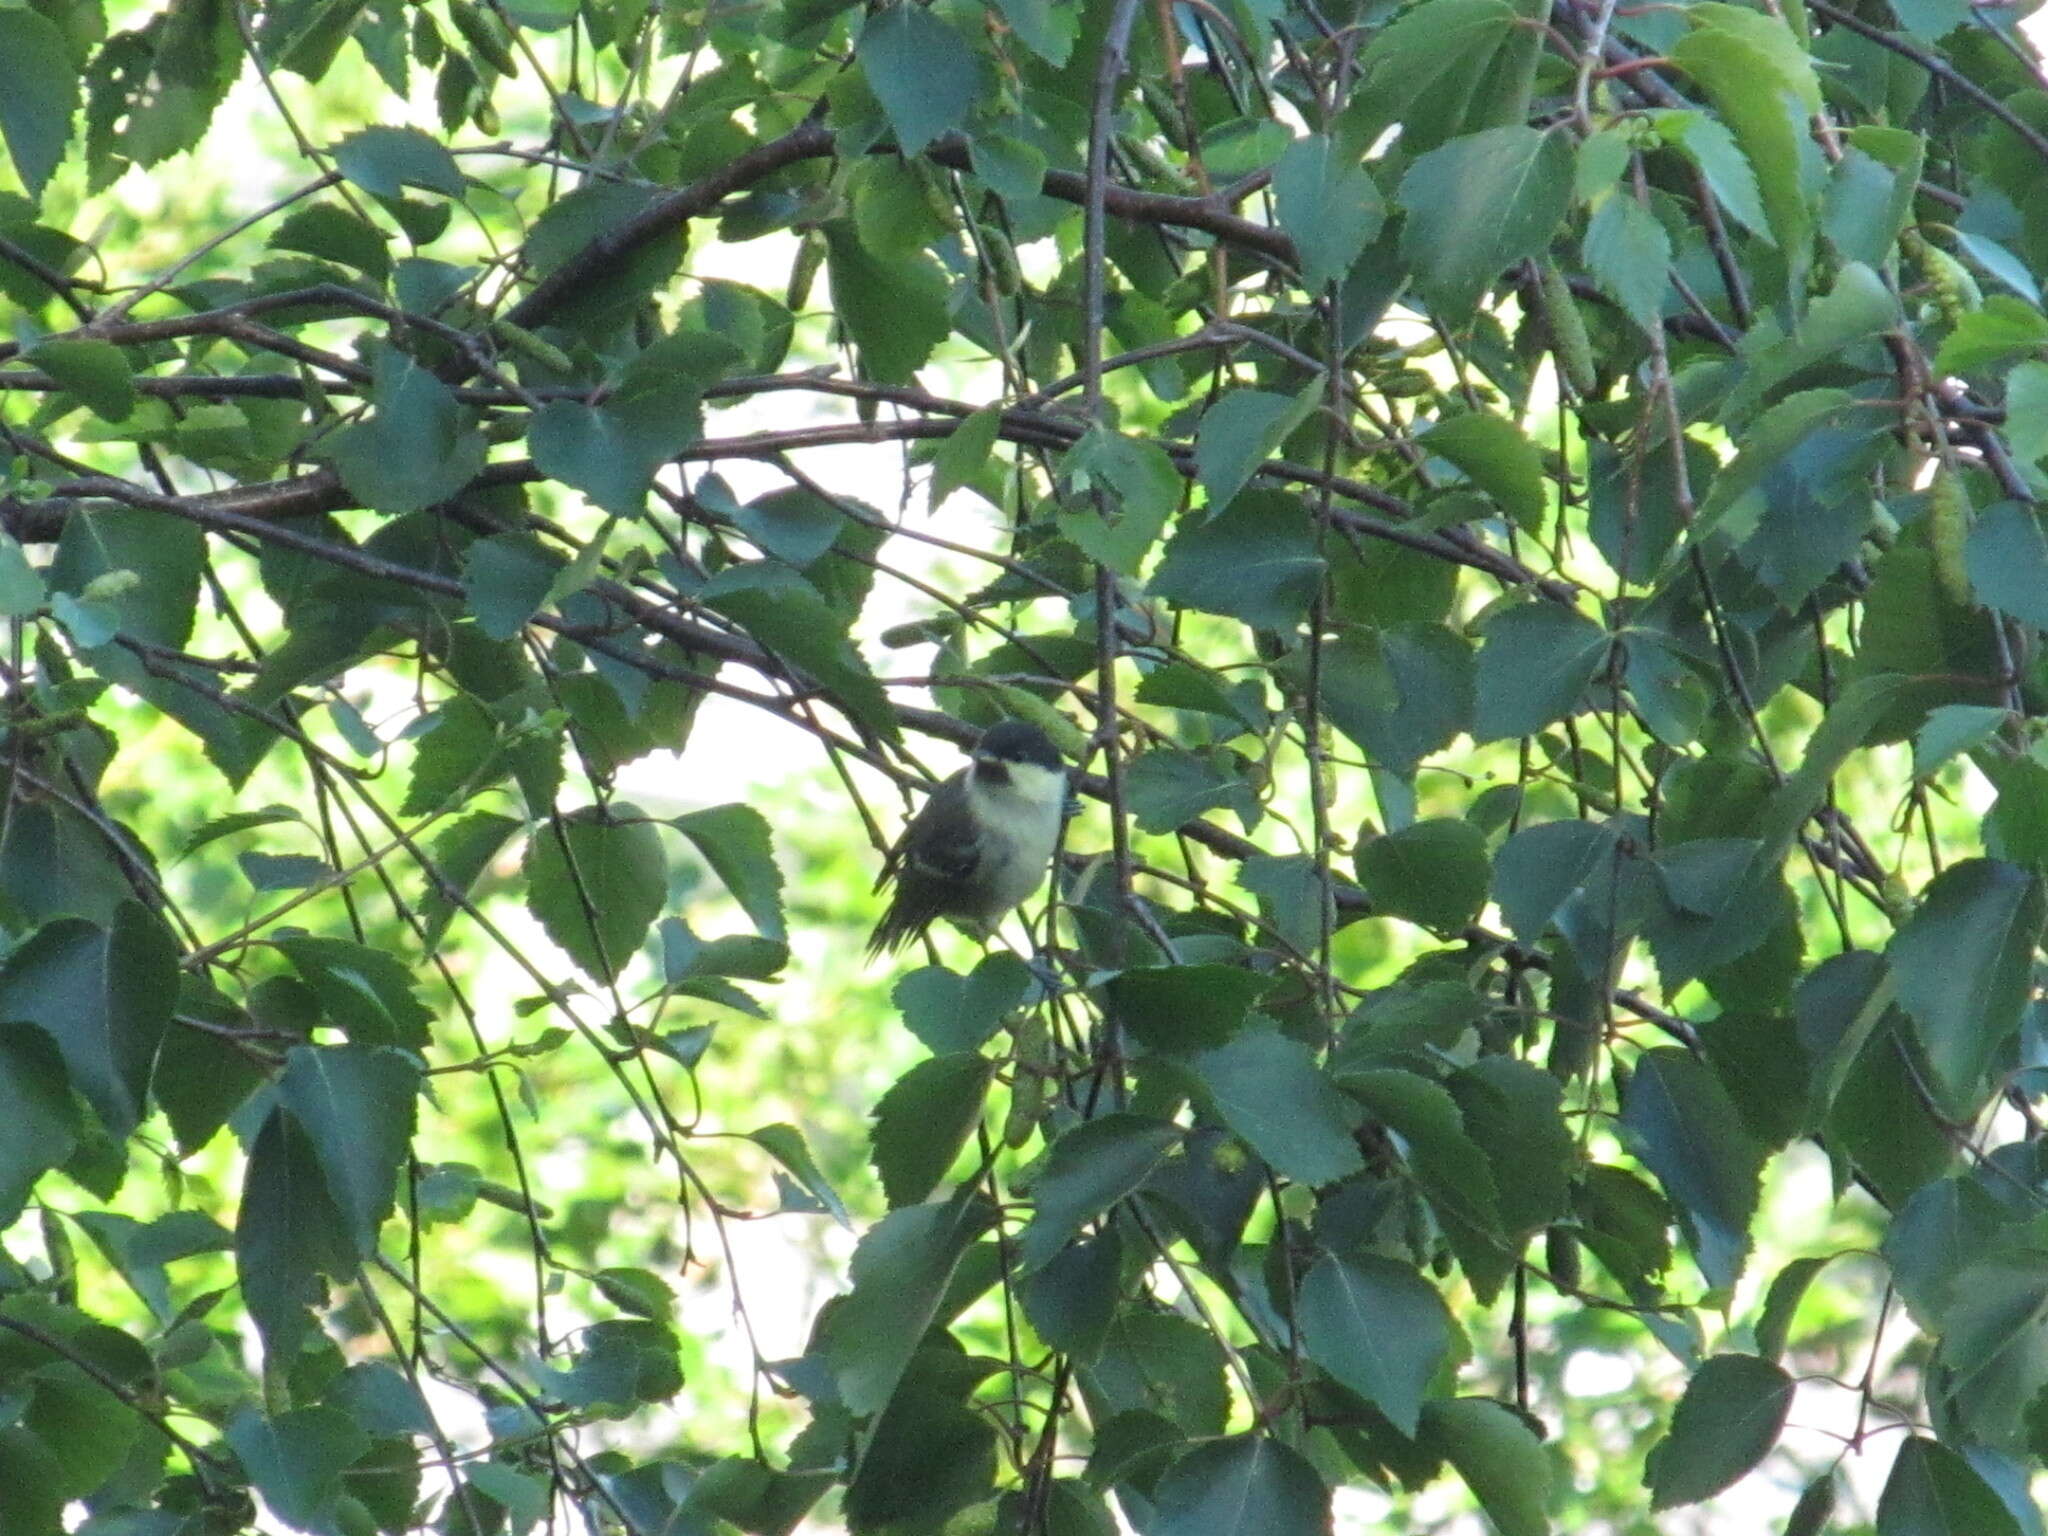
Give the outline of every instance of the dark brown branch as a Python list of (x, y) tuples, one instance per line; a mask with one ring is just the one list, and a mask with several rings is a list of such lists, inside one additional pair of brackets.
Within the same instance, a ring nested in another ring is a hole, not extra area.
[(528, 329), (544, 324), (573, 295), (598, 280), (637, 249), (715, 208), (727, 195), (804, 160), (834, 153), (834, 135), (821, 123), (807, 121), (788, 133), (746, 151), (718, 171), (650, 202), (643, 210), (591, 242), (548, 274), (503, 317)]
[(2048, 138), (1954, 66), (1946, 58), (1907, 39), (1888, 32), (1823, 0), (1810, 0), (1810, 12), (1908, 60), (1970, 100), (2012, 132), (2048, 165)]
[[(1298, 260), (1292, 241), (1284, 232), (1232, 212), (1232, 200), (1252, 195), (1264, 183), (1248, 179), (1211, 197), (1156, 193), (1107, 183), (1102, 189), (1102, 207), (1107, 213), (1130, 220), (1194, 229), (1264, 255), (1291, 268)], [(1081, 173), (1048, 169), (1041, 189), (1044, 195), (1085, 206), (1087, 195), (1087, 177)], [(972, 169), (966, 141), (949, 137), (933, 144), (925, 153), (933, 161), (959, 171)]]
[[(1282, 461), (1270, 461), (1257, 473), (1283, 483), (1330, 489), (1335, 495), (1388, 517), (1346, 510), (1332, 512), (1334, 526), (1486, 572), (1509, 584), (1530, 586), (1552, 600), (1570, 602), (1574, 592), (1569, 583), (1540, 577), (1528, 567), (1457, 528), (1428, 533), (1401, 525), (1415, 515), (1406, 502), (1370, 484)], [(774, 458), (803, 448), (892, 442), (949, 436), (971, 407), (906, 388), (831, 380), (789, 381), (785, 387), (817, 387), (824, 392), (878, 398), (945, 414), (947, 419), (839, 424), (702, 441), (676, 455), (676, 462), (713, 462), (725, 458)], [(263, 521), (289, 520), (356, 505), (333, 471), (323, 470), (290, 479), (181, 499), (190, 505)], [(63, 495), (34, 503), (0, 498), (0, 525), (21, 542), (47, 542), (57, 537), (72, 506)], [(1081, 436), (1081, 424), (1061, 415), (1014, 412), (1005, 414), (998, 433), (1004, 440), (1057, 451)], [(529, 461), (517, 460), (489, 464), (467, 490), (540, 480), (542, 475)], [(1194, 473), (1193, 449), (1171, 443), (1161, 445), (1184, 475)]]
[(20, 267), (48, 286), (82, 321), (91, 319), (92, 311), (78, 296), (76, 290), (85, 285), (55, 269), (11, 239), (0, 235), (0, 257)]
[[(589, 244), (548, 275), (504, 317), (527, 329), (545, 323), (572, 295), (597, 280), (641, 246), (713, 210), (726, 196), (803, 160), (828, 156), (837, 150), (833, 132), (822, 124), (808, 121), (784, 135), (745, 152), (717, 172), (651, 202), (645, 209)], [(1295, 260), (1293, 244), (1283, 232), (1236, 214), (1222, 198), (1203, 198), (1154, 193), (1120, 186), (1102, 188), (1102, 208), (1120, 218), (1196, 229), (1291, 266)], [(1043, 194), (1078, 204), (1087, 201), (1087, 178), (1071, 171), (1047, 170), (1042, 187)], [(931, 160), (956, 170), (972, 170), (966, 141), (950, 137), (931, 146), (926, 153)]]

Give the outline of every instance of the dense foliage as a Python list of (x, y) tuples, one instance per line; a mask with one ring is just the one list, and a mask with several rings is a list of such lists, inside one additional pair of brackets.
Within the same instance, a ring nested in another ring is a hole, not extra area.
[[(2048, 1448), (2048, 1014), (2034, 996), (2048, 895), (2048, 529), (2048, 82), (2013, 10), (1955, 0), (934, 1), (34, 0), (0, 8), (0, 619), (0, 1536), (565, 1531), (1290, 1535), (1328, 1530), (1825, 1530), (2039, 1536), (2029, 1487)], [(856, 973), (865, 875), (917, 789), (1004, 715), (1040, 722), (1081, 767), (1055, 890), (986, 955), (950, 933), (883, 983)]]

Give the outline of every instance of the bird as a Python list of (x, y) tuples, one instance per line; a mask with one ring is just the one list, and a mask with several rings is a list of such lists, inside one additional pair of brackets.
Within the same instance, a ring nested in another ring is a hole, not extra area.
[(1036, 725), (1012, 719), (990, 726), (978, 739), (968, 765), (945, 780), (926, 801), (887, 854), (875, 890), (895, 882), (891, 903), (867, 941), (869, 958), (890, 953), (927, 932), (933, 920), (943, 917), (985, 941), (1004, 916), (1039, 888), (1049, 869), (1068, 801), (1069, 769), (1052, 740)]

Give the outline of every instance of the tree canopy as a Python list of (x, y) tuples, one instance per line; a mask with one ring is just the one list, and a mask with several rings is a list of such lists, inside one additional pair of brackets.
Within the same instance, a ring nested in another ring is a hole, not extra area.
[[(2034, 1536), (2048, 1429), (2048, 1012), (2037, 997), (2048, 879), (2048, 80), (2017, 7), (1950, 0), (1084, 0), (269, 0), (25, 0), (0, 20), (0, 1536), (495, 1533), (1272, 1536), (1369, 1529)], [(987, 952), (948, 932), (891, 971), (857, 963), (881, 848), (960, 748), (1005, 717), (1040, 724), (1075, 764), (1079, 803), (1048, 886)]]

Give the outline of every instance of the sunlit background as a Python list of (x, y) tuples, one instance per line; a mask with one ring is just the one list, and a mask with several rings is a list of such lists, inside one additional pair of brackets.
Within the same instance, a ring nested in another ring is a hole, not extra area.
[[(888, 1002), (898, 964), (864, 962), (860, 945), (880, 906), (870, 887), (880, 856), (810, 734), (754, 708), (715, 696), (701, 708), (686, 744), (639, 758), (617, 781), (621, 796), (660, 816), (740, 800), (765, 812), (777, 833), (794, 959), (780, 982), (759, 989), (764, 1018), (676, 999), (660, 1023), (716, 1027), (694, 1086), (679, 1074), (662, 1086), (699, 1134), (688, 1150), (706, 1185), (740, 1212), (775, 1211), (780, 1167), (743, 1135), (776, 1121), (798, 1125), (858, 1225), (885, 1209), (866, 1155), (865, 1108), (922, 1053)], [(1783, 1443), (1758, 1472), (1710, 1505), (1649, 1517), (1635, 1458), (1688, 1374), (1634, 1319), (1532, 1298), (1535, 1403), (1569, 1476), (1559, 1527), (1589, 1536), (1734, 1536), (1777, 1527), (1802, 1486), (1859, 1432), (1860, 1382), (1911, 1390), (1894, 1365), (1921, 1344), (1902, 1318), (1872, 1339), (1885, 1279), (1861, 1195), (1834, 1200), (1826, 1158), (1802, 1142), (1770, 1163), (1757, 1251), (1727, 1315), (1752, 1317), (1770, 1280), (1793, 1257), (1838, 1253), (1802, 1306), (1791, 1365), (1802, 1381)], [(844, 1287), (854, 1231), (814, 1211), (718, 1220), (647, 1147), (646, 1130), (587, 1052), (569, 1051), (501, 1068), (533, 1179), (568, 1236), (558, 1253), (571, 1264), (646, 1266), (678, 1287), (687, 1384), (671, 1405), (584, 1432), (586, 1455), (616, 1437), (638, 1449), (741, 1442), (756, 1361), (799, 1356), (820, 1303)], [(46, 204), (135, 261), (116, 283), (155, 276), (213, 232), (257, 213), (318, 174), (299, 154), (279, 102), (312, 144), (329, 145), (365, 124), (398, 120), (393, 100), (351, 51), (317, 88), (290, 74), (240, 80), (202, 150), (88, 195), (75, 168), (63, 171)], [(494, 1049), (534, 1037), (551, 1015), (522, 1010), (536, 995), (533, 971), (574, 991), (586, 986), (518, 900), (516, 851), (479, 891), (503, 943), (458, 929), (446, 952)], [(443, 1305), (495, 1348), (514, 1348), (535, 1301), (525, 1222), (496, 1209), (473, 1219), (461, 1244), (428, 1245), (422, 1279)], [(905, 524), (976, 548), (1000, 543), (1001, 513), (971, 492), (928, 507), (927, 474), (893, 445), (807, 449), (797, 457), (810, 477)], [(935, 611), (920, 585), (962, 594), (987, 579), (977, 562), (901, 536), (889, 542), (860, 633), (863, 651), (897, 697), (927, 704), (931, 646), (888, 647), (884, 635)], [(192, 737), (163, 721), (107, 775), (107, 805), (162, 846), (233, 808), (208, 797)], [(472, 199), (476, 221), (442, 243), (501, 250), (573, 177), (502, 154), (473, 129), (456, 136), (465, 171), (491, 190)], [(419, 1153), (510, 1181), (483, 1076), (455, 1071), (437, 1077)], [(1447, 1478), (1412, 1499), (1355, 1489), (1339, 1493), (1339, 1530), (1474, 1536), (1487, 1528), (1460, 1482)], [(724, 245), (700, 223), (671, 303), (710, 278), (780, 289), (797, 245), (786, 233)], [(353, 672), (342, 692), (398, 763), (422, 706), (411, 677), (396, 669)], [(848, 401), (779, 392), (710, 412), (709, 432), (723, 436), (856, 418)], [(1367, 923), (1340, 936), (1347, 981), (1369, 987), (1392, 978), (1414, 954), (1413, 930)], [(236, 886), (235, 843), (213, 843), (168, 871), (197, 910), (220, 911)], [(1465, 1391), (1510, 1392), (1505, 1299), (1481, 1318), (1467, 1300), (1461, 1315), (1477, 1319)], [(954, 341), (920, 376), (933, 393), (976, 403), (1000, 397), (996, 369)], [(1897, 1435), (1886, 1430), (1843, 1461), (1847, 1512), (1869, 1519)], [(821, 282), (800, 320), (786, 369), (843, 364)], [(238, 1178), (236, 1146), (224, 1138), (182, 1170), (186, 1197), (224, 1207)], [(700, 935), (733, 931), (742, 919), (715, 880), (675, 888), (673, 907)], [(530, 73), (497, 93), (507, 143), (543, 138), (548, 105)], [(714, 471), (741, 500), (787, 483), (774, 467), (742, 459), (666, 471), (691, 483)], [(274, 754), (250, 783), (239, 806), (303, 802), (306, 789), (286, 755)], [(1947, 770), (1942, 811), (1961, 846), (1984, 787), (1966, 763)], [(433, 1403), (458, 1446), (484, 1444), (488, 1430), (472, 1396), (441, 1390)], [(555, 1336), (607, 1310), (575, 1279), (545, 1301)], [(1338, 825), (1385, 821), (1364, 772), (1341, 774)], [(854, 781), (888, 834), (905, 807), (894, 785), (854, 764)], [(167, 1208), (164, 1182), (132, 1176), (116, 1206), (141, 1219)], [(802, 1414), (769, 1396), (758, 1404), (767, 1441), (786, 1441)], [(406, 117), (438, 135), (430, 80), (420, 74)], [(194, 278), (248, 261), (252, 245), (237, 240), (196, 264)], [(1094, 811), (1078, 821), (1069, 846), (1096, 850), (1105, 836)], [(573, 529), (597, 525), (593, 511), (568, 498), (551, 510)], [(913, 740), (932, 774), (950, 772), (958, 754)], [(191, 1260), (218, 1284), (232, 1283), (226, 1257)], [(660, 60), (647, 94), (658, 100), (680, 61)], [(1551, 398), (1530, 424), (1538, 442), (1554, 435)], [(1442, 777), (1447, 809), (1462, 809), (1470, 787)], [(601, 1024), (608, 1000), (585, 991), (575, 1004)], [(110, 26), (133, 24), (149, 7), (112, 5)], [(1795, 737), (1805, 727), (1789, 704), (1772, 725)], [(1284, 788), (1275, 808), (1305, 821), (1305, 790), (1290, 805)], [(234, 594), (262, 614), (265, 601), (251, 579)], [(951, 934), (940, 943), (957, 964), (973, 949)], [(140, 709), (112, 696), (98, 708), (111, 718)], [(1890, 805), (1858, 807), (1881, 826)], [(276, 898), (248, 896), (251, 919)], [(1049, 252), (1024, 248), (1027, 270)]]

